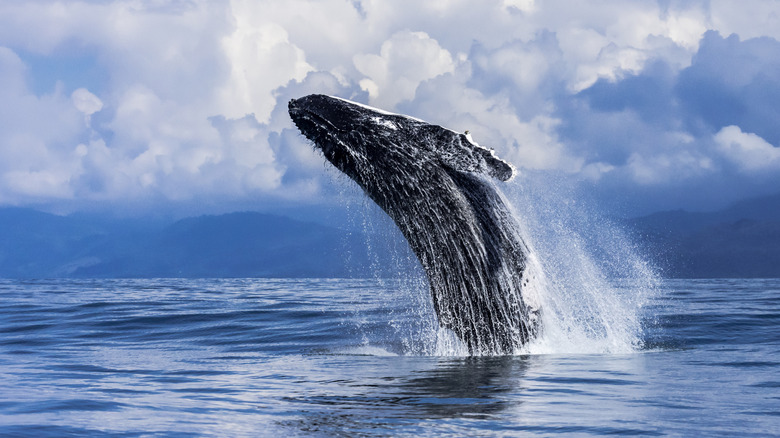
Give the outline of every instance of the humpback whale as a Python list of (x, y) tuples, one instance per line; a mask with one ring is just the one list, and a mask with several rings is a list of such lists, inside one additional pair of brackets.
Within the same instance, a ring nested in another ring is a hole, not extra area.
[(511, 354), (534, 337), (538, 330), (538, 311), (522, 293), (529, 283), (528, 248), (521, 237), (515, 220), (493, 180), (507, 181), (514, 177), (515, 169), (489, 150), (473, 142), (470, 136), (408, 116), (391, 113), (339, 98), (315, 94), (289, 101), (289, 115), (301, 133), (318, 147), (326, 159), (358, 184), (368, 196), (391, 217), (409, 243), (427, 276), (434, 309), (440, 325), (453, 331), (466, 345), (471, 355), (494, 355)]

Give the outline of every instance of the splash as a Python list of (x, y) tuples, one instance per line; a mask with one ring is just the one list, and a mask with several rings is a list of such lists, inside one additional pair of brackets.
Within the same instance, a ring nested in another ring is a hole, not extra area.
[(532, 288), (543, 309), (542, 330), (535, 340), (526, 346), (527, 353), (632, 353), (642, 348), (643, 340), (642, 322), (645, 308), (658, 289), (659, 275), (643, 258), (628, 236), (618, 226), (596, 210), (593, 203), (583, 199), (582, 194), (577, 194), (572, 182), (562, 177), (539, 173), (527, 173), (508, 188), (520, 228), (532, 247), (534, 270), (539, 273)]
[[(514, 354), (624, 354), (639, 351), (643, 345), (643, 312), (659, 286), (659, 275), (643, 258), (626, 234), (615, 224), (596, 211), (593, 204), (581, 199), (567, 181), (549, 175), (525, 173), (509, 185), (504, 185), (505, 203), (510, 206), (517, 223), (517, 231), (530, 249), (525, 274), (529, 280), (523, 291), (523, 298), (532, 306), (540, 309), (540, 331), (531, 342), (516, 350)], [(467, 346), (451, 331), (438, 325), (423, 270), (409, 270), (412, 253), (400, 245), (389, 257), (396, 270), (395, 280), (386, 279), (387, 269), (375, 275), (389, 303), (405, 302), (410, 304), (402, 310), (395, 308), (388, 315), (392, 332), (384, 335), (400, 345), (394, 351), (403, 355), (465, 356), (469, 354)], [(403, 240), (391, 220), (371, 203), (356, 201), (356, 196), (349, 196), (350, 210), (356, 214), (366, 236), (372, 236), (365, 242), (368, 247), (388, 247), (375, 240)], [(386, 265), (388, 254), (371, 253), (376, 266)], [(378, 340), (365, 338), (366, 346)]]

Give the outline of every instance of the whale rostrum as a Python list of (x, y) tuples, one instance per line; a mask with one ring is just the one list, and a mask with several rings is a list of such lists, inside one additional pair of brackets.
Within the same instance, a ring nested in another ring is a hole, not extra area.
[(407, 240), (427, 275), (434, 308), (440, 325), (453, 331), (465, 344), (472, 355), (512, 354), (534, 337), (538, 330), (538, 309), (530, 305), (523, 292), (529, 281), (528, 249), (520, 235), (516, 221), (492, 179), (507, 181), (514, 177), (515, 169), (491, 151), (473, 142), (468, 134), (463, 134), (407, 116), (390, 113), (339, 98), (323, 95), (310, 95), (289, 101), (289, 114), (300, 131), (321, 150), (327, 160), (357, 183), (367, 195), (391, 217)]

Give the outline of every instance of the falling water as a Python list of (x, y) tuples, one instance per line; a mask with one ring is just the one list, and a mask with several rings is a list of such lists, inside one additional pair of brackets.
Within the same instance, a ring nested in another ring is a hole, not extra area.
[[(525, 274), (530, 281), (523, 291), (523, 299), (541, 310), (540, 331), (534, 340), (517, 350), (515, 354), (598, 353), (630, 353), (642, 348), (643, 308), (652, 297), (658, 283), (658, 275), (642, 258), (627, 235), (616, 225), (596, 212), (590, 203), (578, 200), (572, 189), (559, 179), (543, 174), (525, 173), (510, 184), (496, 183), (505, 193), (505, 203), (510, 206), (517, 222), (517, 231), (530, 250)], [(398, 353), (414, 355), (457, 356), (469, 355), (468, 348), (452, 331), (440, 327), (437, 322), (424, 272), (420, 269), (408, 270), (414, 255), (403, 245), (399, 245), (390, 258), (390, 262), (398, 271), (397, 280), (385, 280), (376, 268), (376, 280), (387, 283), (390, 303), (400, 299), (410, 304), (406, 314), (390, 315), (395, 341), (403, 345)], [(403, 240), (394, 223), (368, 199), (344, 193), (342, 200), (351, 199), (348, 203), (353, 219), (368, 237), (366, 244), (376, 267), (387, 262), (387, 254), (372, 252), (371, 247), (387, 247), (387, 242), (379, 243), (376, 239)], [(366, 346), (372, 342), (366, 337)]]
[(533, 260), (541, 274), (533, 288), (543, 309), (541, 334), (526, 347), (528, 353), (629, 353), (642, 348), (644, 310), (659, 286), (659, 275), (643, 258), (626, 233), (597, 210), (592, 203), (577, 195), (572, 182), (565, 178), (539, 173), (525, 173), (506, 189), (511, 198), (521, 231), (532, 248)]

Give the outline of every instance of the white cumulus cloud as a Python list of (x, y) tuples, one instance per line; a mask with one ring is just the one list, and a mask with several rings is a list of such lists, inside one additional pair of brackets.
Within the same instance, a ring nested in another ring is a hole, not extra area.
[(272, 23), (254, 25), (237, 16), (238, 24), (234, 32), (223, 40), (225, 51), (230, 63), (231, 75), (221, 91), (221, 113), (229, 117), (237, 118), (250, 113), (254, 114), (260, 120), (266, 121), (276, 104), (276, 99), (272, 92), (292, 80), (301, 81), (313, 68), (306, 61), (304, 52), (289, 41), (288, 33), (280, 24)]
[(76, 108), (87, 116), (89, 116), (102, 109), (103, 105), (102, 101), (96, 96), (84, 88), (80, 88), (71, 93), (71, 98)]
[(379, 54), (361, 54), (354, 57), (355, 68), (367, 78), (359, 80), (360, 85), (369, 95), (369, 100), (372, 105), (392, 109), (401, 101), (412, 99), (420, 83), (424, 81), (454, 70), (455, 66), (452, 55), (427, 34), (423, 32), (402, 31), (393, 35), (382, 44)]
[(780, 147), (775, 147), (759, 136), (755, 134), (747, 132), (743, 132), (738, 126), (731, 125), (723, 128), (714, 136), (714, 138), (719, 150), (726, 158), (738, 166), (741, 171), (750, 172), (774, 170), (780, 170)]
[(470, 130), (476, 140), (522, 168), (565, 172), (605, 186), (605, 196), (639, 187), (702, 187), (736, 169), (743, 179), (760, 172), (765, 179), (778, 174), (777, 79), (780, 26), (775, 0), (630, 2), (611, 0), (590, 4), (565, 0), (415, 1), (345, 0), (223, 0), (118, 0), (101, 2), (69, 1), (0, 2), (0, 195), (0, 204), (83, 203), (125, 203), (129, 200), (243, 202), (284, 200), (319, 201), (326, 186), (322, 160), (292, 126), (286, 112), (287, 100), (309, 93), (333, 94), (412, 115), (459, 130)]

